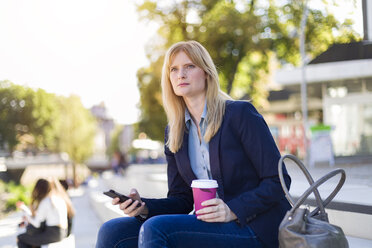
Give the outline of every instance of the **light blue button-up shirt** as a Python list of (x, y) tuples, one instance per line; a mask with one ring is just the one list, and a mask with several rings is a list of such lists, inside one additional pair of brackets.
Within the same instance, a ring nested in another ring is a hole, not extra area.
[(190, 113), (186, 107), (185, 114), (185, 119), (186, 127), (189, 133), (188, 144), (188, 153), (192, 169), (194, 173), (198, 179), (212, 179), (210, 170), (209, 151), (209, 143), (204, 142), (204, 136), (206, 129), (207, 104), (205, 103), (204, 109), (201, 118), (201, 120), (199, 124), (202, 138), (201, 141), (199, 140), (197, 127), (192, 119)]

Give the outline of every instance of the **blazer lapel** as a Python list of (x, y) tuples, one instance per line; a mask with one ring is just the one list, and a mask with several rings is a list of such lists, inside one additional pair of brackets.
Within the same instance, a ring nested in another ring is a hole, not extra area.
[(220, 164), (219, 153), (219, 148), (220, 140), (222, 125), (221, 126), (218, 131), (212, 138), (209, 143), (209, 148), (210, 164), (211, 172), (213, 179), (217, 180), (219, 188), (218, 189), (218, 194), (221, 199), (224, 199), (223, 180), (222, 180)]
[(180, 149), (176, 154), (175, 152), (175, 156), (177, 163), (178, 168), (181, 176), (185, 179), (187, 183), (191, 186), (192, 179), (193, 180), (197, 178), (192, 170), (191, 165), (189, 158), (188, 151), (188, 135), (185, 131), (183, 139), (183, 143)]

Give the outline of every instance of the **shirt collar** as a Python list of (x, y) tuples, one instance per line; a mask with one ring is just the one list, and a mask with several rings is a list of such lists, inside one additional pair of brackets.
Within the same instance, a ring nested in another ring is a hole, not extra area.
[[(185, 111), (185, 123), (187, 128), (189, 128), (190, 122), (188, 121), (191, 121), (191, 116), (186, 106)], [(205, 103), (202, 115), (201, 116), (201, 122), (202, 124), (205, 119), (206, 119), (207, 115), (207, 100), (205, 100)]]
[(205, 99), (205, 103), (203, 111), (201, 118), (202, 120), (206, 119), (207, 115), (207, 102)]

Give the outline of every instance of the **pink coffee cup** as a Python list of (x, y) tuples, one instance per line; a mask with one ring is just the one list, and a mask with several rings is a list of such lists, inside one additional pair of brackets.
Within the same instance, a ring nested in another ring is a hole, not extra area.
[(218, 186), (217, 180), (213, 180), (201, 179), (199, 180), (193, 180), (191, 185), (193, 192), (194, 201), (195, 207), (195, 212), (203, 208), (204, 207), (200, 204), (203, 202), (207, 200), (216, 198), (216, 194)]

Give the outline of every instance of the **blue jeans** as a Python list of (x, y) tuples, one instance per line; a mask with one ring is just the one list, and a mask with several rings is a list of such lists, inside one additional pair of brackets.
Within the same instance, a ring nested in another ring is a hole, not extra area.
[(195, 215), (161, 215), (153, 217), (142, 223), (135, 218), (126, 217), (113, 219), (103, 224), (99, 230), (96, 248), (121, 248), (138, 247), (142, 248), (173, 247), (181, 248), (184, 247), (219, 247), (223, 248), (230, 247), (244, 247), (257, 248), (262, 247), (260, 242), (250, 227), (248, 226), (242, 228), (234, 221), (226, 223), (209, 223), (198, 220)]

